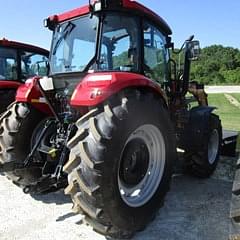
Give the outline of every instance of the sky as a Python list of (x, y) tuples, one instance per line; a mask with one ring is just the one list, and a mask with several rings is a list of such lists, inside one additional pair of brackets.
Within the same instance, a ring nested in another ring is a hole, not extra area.
[[(213, 44), (221, 44), (225, 46), (230, 46), (240, 49), (240, 1), (238, 0), (186, 0), (174, 0), (170, 1), (156, 0), (140, 0), (138, 1), (153, 10), (165, 20), (171, 28), (173, 32), (172, 38), (178, 48), (185, 39), (194, 34), (196, 39), (200, 40), (201, 47), (209, 46)], [(0, 39), (4, 37), (8, 39), (33, 44), (49, 49), (50, 47), (52, 33), (47, 29), (43, 27), (43, 20), (49, 16), (76, 8), (89, 2), (85, 0), (43, 0), (39, 1), (25, 0), (13, 0), (1, 1), (0, 21)]]

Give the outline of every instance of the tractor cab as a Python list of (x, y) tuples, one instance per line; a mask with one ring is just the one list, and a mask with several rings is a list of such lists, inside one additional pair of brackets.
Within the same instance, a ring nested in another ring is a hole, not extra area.
[[(64, 14), (52, 16), (45, 20), (45, 26), (53, 31), (53, 37), (50, 58), (50, 74), (53, 78), (56, 86), (61, 85), (72, 86), (71, 96), (79, 80), (92, 73), (106, 73), (113, 74), (117, 72), (138, 74), (151, 79), (161, 85), (168, 81), (169, 75), (168, 63), (170, 58), (167, 46), (170, 38), (171, 30), (164, 20), (150, 10), (135, 1), (123, 0), (125, 1), (91, 1), (89, 5)], [(61, 76), (76, 76), (69, 79), (65, 78), (65, 84), (60, 84), (62, 79)]]
[[(78, 17), (76, 18), (73, 13), (72, 18), (68, 20), (66, 15), (53, 16), (45, 21), (46, 26), (54, 31), (53, 36), (50, 65), (51, 65), (51, 74), (79, 72), (97, 72), (118, 71), (151, 74), (155, 74), (156, 80), (162, 81), (167, 71), (164, 66), (169, 57), (168, 52), (165, 46), (167, 38), (171, 31), (167, 24), (159, 17), (151, 12), (143, 18), (142, 5), (132, 1), (119, 1), (118, 5), (115, 2), (103, 3), (105, 1), (93, 1), (87, 11), (85, 7), (78, 9)], [(160, 68), (160, 74), (154, 73)], [(157, 25), (153, 23), (158, 21)]]
[(2, 39), (0, 42), (0, 81), (12, 81), (16, 82), (23, 83), (29, 78), (35, 76), (35, 75), (44, 76), (48, 73), (47, 69), (48, 59), (49, 52), (47, 50), (37, 47), (26, 44), (10, 41), (6, 39)]
[(6, 39), (2, 39), (0, 42), (0, 105), (0, 112), (2, 112), (10, 103), (14, 101), (16, 89), (22, 84), (29, 78), (37, 75), (41, 76), (45, 76), (48, 72), (48, 57), (49, 53), (47, 50), (37, 47), (26, 44), (10, 41)]
[[(102, 84), (105, 79), (101, 73), (108, 73), (111, 78), (118, 73), (125, 73), (124, 75), (138, 74), (139, 79), (144, 77), (153, 82), (153, 86), (159, 86), (160, 89), (172, 96), (185, 96), (188, 90), (189, 84), (190, 61), (198, 58), (199, 52), (199, 41), (193, 41), (193, 37), (188, 39), (183, 45), (185, 54), (184, 66), (181, 72), (177, 69), (176, 64), (171, 58), (169, 49), (175, 49), (170, 36), (172, 32), (170, 28), (164, 20), (153, 12), (135, 1), (123, 0), (121, 1), (91, 1), (88, 5), (60, 15), (55, 15), (46, 19), (44, 23), (46, 27), (53, 31), (53, 37), (50, 55), (50, 72), (51, 80), (53, 79), (55, 88), (62, 89), (67, 87), (68, 91), (68, 98), (72, 97), (76, 87), (87, 75), (94, 74), (100, 77)], [(73, 96), (72, 104), (76, 103)], [(97, 85), (92, 91), (96, 91)]]

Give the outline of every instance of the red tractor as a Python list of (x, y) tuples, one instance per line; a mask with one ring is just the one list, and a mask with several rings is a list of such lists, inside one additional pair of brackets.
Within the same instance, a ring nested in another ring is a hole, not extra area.
[[(109, 0), (91, 1), (88, 5), (63, 14), (53, 16), (46, 19), (45, 24), (54, 33), (50, 55), (50, 73), (48, 77), (36, 77), (28, 81), (18, 89), (15, 102), (0, 118), (0, 151), (1, 171), (6, 174), (27, 193), (40, 193), (66, 186), (65, 193), (71, 195), (74, 205), (74, 210), (85, 215), (85, 220), (98, 232), (112, 237), (123, 238), (130, 237), (134, 232), (142, 230), (153, 217), (162, 205), (166, 194), (169, 188), (174, 166), (178, 165), (177, 148), (182, 149), (185, 169), (200, 177), (209, 177), (216, 167), (219, 157), (222, 134), (221, 123), (218, 116), (212, 113), (214, 107), (209, 107), (203, 85), (189, 81), (190, 63), (199, 56), (199, 42), (190, 37), (179, 51), (184, 53), (184, 67), (180, 70), (169, 54), (175, 49), (171, 39), (171, 29), (161, 17), (137, 2), (128, 0), (113, 1)], [(188, 91), (198, 103), (191, 107)]]
[(48, 72), (48, 66), (47, 68), (49, 52), (50, 51), (34, 46), (17, 42), (9, 41), (6, 39), (2, 39), (0, 42), (0, 114), (4, 111), (8, 105), (14, 101), (17, 88), (27, 80), (27, 79), (36, 75), (45, 76)]

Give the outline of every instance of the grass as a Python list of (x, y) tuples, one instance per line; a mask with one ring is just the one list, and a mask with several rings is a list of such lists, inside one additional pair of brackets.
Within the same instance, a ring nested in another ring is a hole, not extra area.
[(232, 93), (229, 95), (231, 95), (235, 98), (240, 102), (240, 93)]
[[(218, 108), (214, 112), (219, 115), (222, 122), (223, 128), (229, 130), (235, 130), (240, 131), (240, 109), (236, 107), (229, 103), (227, 99), (225, 98), (224, 94), (209, 94), (208, 96), (209, 106), (214, 106)], [(231, 95), (237, 99), (240, 103), (240, 94), (229, 94)]]

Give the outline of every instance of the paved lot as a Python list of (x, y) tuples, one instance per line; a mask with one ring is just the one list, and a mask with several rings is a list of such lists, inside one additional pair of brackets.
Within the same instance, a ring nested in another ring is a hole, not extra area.
[[(133, 240), (216, 240), (226, 240), (228, 232), (228, 217), (232, 183), (231, 181), (233, 173), (232, 160), (226, 158), (222, 160), (216, 173), (211, 179), (203, 180), (181, 175), (174, 177), (171, 190), (167, 196), (165, 206), (159, 211), (155, 220), (147, 227), (145, 231), (138, 233)], [(72, 204), (69, 198), (65, 196), (62, 192), (59, 192), (33, 198), (29, 195), (25, 195), (19, 188), (15, 186), (3, 176), (0, 176), (0, 239), (5, 240), (101, 240), (106, 238), (94, 232), (91, 228), (81, 224), (82, 215), (73, 215), (70, 210)]]

